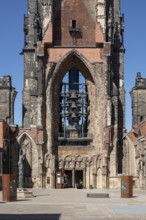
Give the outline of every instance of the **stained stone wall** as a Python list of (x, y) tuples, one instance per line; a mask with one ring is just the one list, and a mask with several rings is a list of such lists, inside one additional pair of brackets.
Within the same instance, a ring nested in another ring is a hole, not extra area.
[[(35, 175), (37, 179), (35, 185), (55, 188), (55, 173), (60, 170), (69, 169), (73, 172), (80, 169), (83, 171), (84, 181), (84, 186), (89, 187), (90, 184), (95, 187), (114, 187), (119, 186), (119, 180), (118, 173), (123, 173), (123, 138), (124, 118), (125, 105), (124, 76), (124, 44), (123, 40), (124, 30), (124, 20), (120, 13), (120, 1), (114, 0), (109, 1), (101, 0), (75, 0), (59, 0), (55, 1), (47, 0), (28, 0), (28, 13), (24, 20), (24, 47), (22, 52), (24, 55), (24, 78), (23, 101), (23, 122), (24, 140), (29, 138), (33, 159), (28, 158), (28, 162), (32, 164), (31, 169), (32, 182)], [(76, 67), (84, 76), (86, 82), (89, 102), (88, 109), (89, 114), (88, 117), (87, 128), (88, 134), (92, 136), (91, 142), (85, 146), (61, 146), (58, 138), (58, 134), (60, 130), (60, 93), (61, 83), (64, 76), (72, 67)], [(71, 23), (75, 20), (77, 36), (72, 34), (73, 28)], [(42, 131), (41, 144), (38, 143), (40, 131)], [(35, 138), (32, 127), (36, 129)], [(22, 133), (20, 131), (20, 143), (22, 143), (21, 138)]]

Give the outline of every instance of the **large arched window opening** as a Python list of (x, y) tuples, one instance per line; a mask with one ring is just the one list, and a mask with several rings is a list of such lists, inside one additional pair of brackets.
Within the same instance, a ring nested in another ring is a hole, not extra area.
[(59, 139), (63, 143), (67, 142), (67, 144), (74, 144), (86, 142), (90, 140), (89, 136), (87, 134), (88, 109), (88, 95), (86, 81), (84, 77), (80, 71), (77, 68), (73, 67), (65, 74), (61, 84), (60, 95), (60, 128)]

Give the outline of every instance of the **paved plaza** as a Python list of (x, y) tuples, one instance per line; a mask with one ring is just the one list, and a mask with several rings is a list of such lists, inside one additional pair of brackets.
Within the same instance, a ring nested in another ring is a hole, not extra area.
[[(2, 202), (2, 192), (0, 195), (0, 220), (49, 220), (103, 220), (103, 219), (107, 220), (111, 219), (112, 220), (146, 220), (146, 191), (142, 190), (134, 189), (133, 198), (121, 198), (120, 189), (104, 189), (106, 190), (100, 189), (51, 189), (34, 189), (33, 191), (34, 197), (25, 199), (19, 199), (14, 202)], [(109, 198), (88, 198), (86, 193), (109, 193)]]

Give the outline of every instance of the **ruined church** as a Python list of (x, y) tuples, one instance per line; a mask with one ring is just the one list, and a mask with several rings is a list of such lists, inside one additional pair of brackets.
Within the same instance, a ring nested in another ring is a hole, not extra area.
[[(135, 185), (140, 187), (140, 176), (145, 176), (136, 169), (142, 169), (144, 165), (136, 154), (135, 144), (132, 138), (133, 134), (126, 134), (125, 125), (125, 101), (124, 78), (124, 17), (121, 13), (120, 4), (120, 0), (28, 0), (28, 13), (24, 17), (24, 47), (21, 54), (24, 56), (24, 75), (22, 128), (20, 128), (15, 140), (11, 145), (12, 150), (11, 161), (11, 172), (16, 173), (19, 177), (18, 166), (18, 162), (21, 151), (24, 155), (24, 187), (35, 187), (54, 188), (60, 185), (63, 187), (75, 187), (79, 185), (85, 188), (109, 188), (120, 187), (120, 177), (122, 174), (133, 175)], [(145, 119), (142, 114), (138, 122), (135, 117), (133, 123), (137, 125)], [(133, 98), (137, 86), (131, 93)], [(8, 117), (13, 118), (13, 113)], [(141, 182), (144, 185), (144, 178)]]

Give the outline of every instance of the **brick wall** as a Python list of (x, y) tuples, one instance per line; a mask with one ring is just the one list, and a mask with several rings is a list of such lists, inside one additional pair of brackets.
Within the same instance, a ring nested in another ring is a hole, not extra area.
[[(72, 37), (69, 31), (69, 26), (72, 26), (72, 21), (76, 19), (76, 27), (80, 29), (80, 33), (77, 34), (75, 45), (80, 46), (87, 46), (85, 47), (91, 46), (95, 46), (95, 15), (94, 17), (90, 14), (89, 9), (90, 8), (86, 8), (86, 4), (82, 1), (78, 0), (74, 0), (70, 1), (71, 0), (65, 0), (65, 1), (58, 3), (58, 0), (56, 5), (54, 2), (54, 43), (59, 45), (60, 40), (61, 42), (61, 46), (73, 46), (74, 42)], [(92, 3), (91, 8), (95, 7)]]

